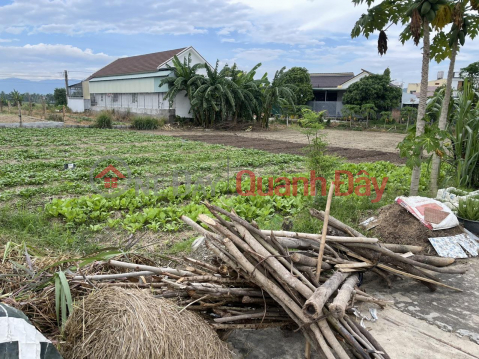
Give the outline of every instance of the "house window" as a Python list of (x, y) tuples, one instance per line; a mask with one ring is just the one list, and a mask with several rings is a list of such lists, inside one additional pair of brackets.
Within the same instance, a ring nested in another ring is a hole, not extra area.
[(138, 99), (138, 94), (132, 94), (132, 103), (137, 103)]
[(119, 96), (118, 94), (113, 94), (113, 102), (118, 102)]
[(326, 94), (326, 101), (336, 102), (337, 100), (337, 92), (333, 92), (327, 91)]
[(100, 101), (103, 102), (104, 100), (104, 96), (105, 95), (101, 94), (101, 97)]
[(324, 102), (326, 99), (326, 92), (324, 91), (314, 91), (315, 101), (319, 101)]

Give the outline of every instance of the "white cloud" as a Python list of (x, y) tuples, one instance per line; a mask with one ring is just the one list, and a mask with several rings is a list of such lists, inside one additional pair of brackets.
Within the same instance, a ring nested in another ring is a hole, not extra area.
[(273, 60), (277, 59), (282, 55), (286, 53), (286, 51), (279, 49), (255, 48), (249, 49), (245, 49), (239, 48), (234, 50), (235, 54), (236, 52), (235, 58), (245, 60), (248, 62), (252, 61), (256, 63), (261, 62), (273, 61)]
[[(0, 57), (2, 60), (0, 63), (0, 78), (7, 78), (11, 77), (41, 80), (42, 79), (61, 78), (61, 70), (77, 68), (92, 72), (101, 67), (114, 60), (114, 58), (103, 53), (94, 53), (89, 49), (84, 50), (70, 45), (53, 44), (45, 44), (42, 43), (33, 45), (28, 44), (23, 46), (0, 46)], [(76, 74), (76, 78), (84, 78), (88, 76), (88, 72)]]
[(18, 39), (4, 39), (0, 38), (0, 43), (9, 43), (14, 41), (18, 41)]

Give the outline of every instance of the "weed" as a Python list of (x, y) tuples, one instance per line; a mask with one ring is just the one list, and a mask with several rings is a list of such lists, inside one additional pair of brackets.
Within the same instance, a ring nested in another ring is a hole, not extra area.
[(112, 127), (112, 117), (110, 113), (106, 112), (102, 112), (97, 116), (96, 121), (94, 125), (94, 127), (102, 129), (111, 129)]
[(139, 130), (153, 130), (157, 129), (160, 125), (160, 121), (156, 118), (152, 117), (136, 117), (133, 122), (132, 127), (133, 128)]

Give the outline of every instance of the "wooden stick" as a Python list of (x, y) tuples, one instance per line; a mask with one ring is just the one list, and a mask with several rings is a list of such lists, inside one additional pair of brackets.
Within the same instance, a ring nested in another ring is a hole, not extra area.
[[(291, 260), (296, 263), (307, 266), (312, 267), (317, 267), (318, 263), (318, 259), (316, 258), (311, 257), (298, 253), (292, 253), (290, 256)], [(332, 266), (324, 262), (321, 263), (321, 268), (325, 270), (329, 270), (332, 269)]]
[[(301, 325), (309, 320), (307, 318), (303, 313), (298, 305), (281, 289), (259, 271), (256, 270), (255, 266), (248, 261), (229, 238), (225, 238), (223, 241), (228, 250), (236, 259), (241, 266), (251, 277), (256, 283), (267, 291), (287, 312), (291, 312), (293, 314), (292, 318), (298, 321), (297, 324)], [(331, 351), (326, 343), (324, 338), (317, 326), (311, 324), (310, 328), (318, 345), (318, 347), (322, 349), (327, 359), (335, 359), (334, 355)]]
[[(317, 241), (321, 240), (322, 236), (318, 234), (305, 233), (297, 232), (285, 231), (281, 231), (261, 230), (262, 233), (270, 237), (272, 231), (275, 236), (279, 237), (295, 239), (308, 239)], [(379, 239), (375, 238), (369, 238), (361, 236), (362, 237), (355, 237), (333, 236), (327, 235), (325, 240), (332, 242), (340, 242), (373, 243), (377, 243)]]
[(406, 253), (410, 252), (414, 253), (418, 253), (424, 250), (424, 247), (418, 246), (407, 245), (397, 244), (381, 243), (381, 245), (390, 250), (397, 253)]
[(391, 359), (390, 357), (383, 348), (377, 340), (370, 334), (368, 330), (359, 325), (352, 320), (348, 318), (348, 321), (358, 329), (368, 340), (374, 347), (377, 350), (383, 352), (382, 356), (386, 359)]
[(359, 280), (359, 275), (355, 274), (346, 279), (333, 302), (329, 307), (330, 311), (334, 317), (339, 319), (344, 317), (347, 305), (354, 291), (354, 287), (358, 284)]
[(191, 263), (201, 267), (209, 270), (214, 273), (218, 273), (218, 268), (208, 263), (184, 256), (183, 259)]
[(354, 243), (350, 243), (345, 246), (352, 247), (363, 248), (372, 250), (391, 257), (400, 261), (404, 263), (441, 273), (458, 274), (462, 274), (466, 272), (466, 269), (456, 268), (440, 268), (423, 263), (415, 261), (397, 254), (386, 248), (382, 247), (379, 245), (375, 245)]
[(134, 277), (147, 276), (156, 275), (158, 274), (150, 271), (142, 271), (140, 272), (136, 272), (124, 273), (114, 274), (94, 275), (80, 276), (76, 276), (71, 279), (76, 280), (85, 280), (83, 279), (92, 280), (108, 280), (125, 278)]
[(432, 265), (438, 267), (442, 267), (450, 265), (454, 263), (456, 259), (452, 258), (447, 258), (432, 256), (419, 255), (415, 255), (408, 258), (416, 261)]
[(192, 228), (197, 232), (205, 236), (209, 235), (216, 238), (216, 239), (221, 240), (221, 236), (218, 235), (207, 230), (188, 217), (184, 215), (182, 215), (180, 219)]
[(224, 324), (212, 323), (210, 324), (213, 328), (217, 330), (232, 329), (261, 329), (277, 327), (281, 327), (286, 325), (290, 325), (294, 323), (293, 321), (283, 321), (279, 322), (266, 323), (250, 324)]
[(323, 257), (325, 244), (326, 240), (327, 230), (329, 218), (330, 209), (335, 186), (334, 183), (331, 183), (329, 191), (326, 205), (326, 209), (324, 219), (322, 231), (322, 235), (320, 245), (318, 256), (318, 260), (316, 272), (316, 280), (318, 281), (320, 276), (321, 270), (321, 265)]
[[(353, 237), (364, 237), (362, 234), (351, 227), (347, 225), (333, 217), (334, 216), (329, 215), (329, 219), (328, 221), (329, 225), (330, 225), (344, 232), (348, 233)], [(324, 222), (325, 216), (325, 212), (323, 211), (319, 211), (315, 209), (310, 209), (310, 213), (312, 216), (321, 220)]]
[(148, 271), (159, 274), (165, 274), (167, 273), (180, 276), (188, 276), (193, 275), (193, 273), (176, 269), (170, 268), (152, 267), (154, 266), (140, 265), (131, 263), (127, 263), (114, 260), (109, 260), (109, 264), (116, 267)]
[(323, 285), (316, 289), (314, 293), (305, 303), (302, 309), (304, 314), (311, 319), (318, 319), (322, 314), (322, 310), (325, 304), (332, 294), (338, 289), (341, 284), (350, 274), (341, 272), (335, 272)]

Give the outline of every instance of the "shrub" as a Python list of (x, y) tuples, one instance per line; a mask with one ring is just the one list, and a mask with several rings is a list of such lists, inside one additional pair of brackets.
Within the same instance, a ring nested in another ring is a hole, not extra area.
[(63, 115), (59, 114), (49, 114), (47, 118), (48, 121), (63, 122)]
[(323, 128), (323, 119), (325, 115), (326, 111), (316, 112), (309, 109), (302, 108), (304, 109), (301, 110), (303, 118), (298, 121), (300, 126), (300, 127), (317, 128)]
[(156, 129), (160, 126), (160, 122), (161, 121), (156, 118), (152, 117), (136, 117), (133, 122), (132, 127), (133, 128), (139, 130), (152, 130)]
[(96, 121), (94, 125), (94, 127), (102, 129), (111, 129), (112, 127), (112, 118), (111, 114), (106, 112), (102, 112), (97, 116)]
[(459, 205), (457, 208), (457, 212), (458, 216), (464, 219), (475, 221), (479, 221), (479, 200), (471, 198), (467, 198), (466, 200), (459, 200)]

